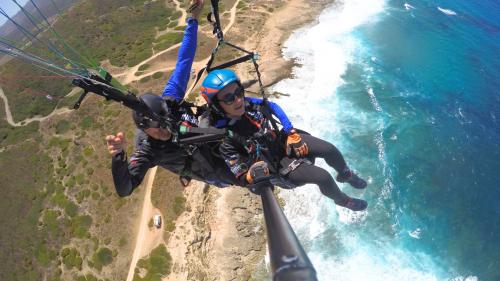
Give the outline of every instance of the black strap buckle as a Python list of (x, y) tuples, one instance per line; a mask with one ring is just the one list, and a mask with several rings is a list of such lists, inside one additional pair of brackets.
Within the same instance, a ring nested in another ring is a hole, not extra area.
[(312, 163), (311, 161), (305, 158), (299, 158), (301, 159), (296, 159), (291, 162), (287, 167), (280, 169), (280, 174), (281, 176), (285, 176), (292, 172), (296, 169), (301, 165), (304, 164), (311, 165)]

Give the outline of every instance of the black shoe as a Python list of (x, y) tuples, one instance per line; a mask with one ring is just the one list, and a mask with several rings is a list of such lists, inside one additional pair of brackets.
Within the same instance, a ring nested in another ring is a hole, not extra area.
[(347, 170), (343, 175), (339, 174), (337, 177), (337, 181), (340, 182), (346, 182), (350, 184), (353, 187), (357, 189), (362, 189), (366, 188), (367, 184), (368, 183), (350, 170)]
[(338, 203), (336, 202), (337, 205), (347, 208), (353, 211), (362, 211), (366, 209), (368, 204), (367, 203), (367, 202), (361, 199), (351, 198), (349, 197), (342, 202)]
[(189, 186), (190, 182), (191, 182), (191, 178), (188, 176), (181, 176), (183, 175), (179, 176), (179, 180), (182, 186), (185, 188), (188, 186)]

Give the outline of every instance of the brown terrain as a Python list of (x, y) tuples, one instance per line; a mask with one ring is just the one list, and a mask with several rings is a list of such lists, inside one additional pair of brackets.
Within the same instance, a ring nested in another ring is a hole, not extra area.
[[(265, 230), (260, 198), (244, 189), (237, 187), (218, 189), (195, 181), (181, 192), (186, 199), (185, 211), (177, 217), (173, 231), (167, 233), (164, 225), (159, 229), (148, 227), (148, 223), (154, 215), (162, 212), (161, 208), (156, 208), (152, 203), (154, 188), (171, 188), (172, 182), (162, 182), (162, 186), (154, 185), (156, 169), (152, 169), (144, 181), (141, 192), (131, 196), (145, 195), (142, 210), (137, 210), (136, 230), (132, 232), (136, 237), (131, 239), (134, 248), (129, 268), (127, 281), (133, 278), (137, 261), (146, 256), (159, 244), (165, 244), (172, 258), (172, 272), (162, 280), (261, 280), (269, 278), (264, 259), (266, 252)], [(263, 76), (264, 85), (270, 85), (290, 76), (294, 62), (283, 59), (281, 53), (282, 45), (292, 31), (299, 27), (312, 22), (325, 6), (334, 0), (283, 0), (259, 0), (251, 1), (223, 1), (228, 11), (221, 15), (226, 39), (247, 49), (259, 52), (261, 57), (258, 62)], [(105, 62), (104, 66), (118, 79), (125, 84), (130, 84), (142, 91), (150, 89), (160, 91), (163, 85), (149, 82), (140, 84), (139, 80), (160, 71), (169, 73), (173, 68), (179, 45), (177, 44), (166, 50), (157, 53), (134, 67), (128, 68), (120, 68), (114, 67)], [(196, 60), (193, 67), (197, 71), (206, 64), (209, 52), (216, 42), (212, 39), (210, 44), (200, 47)], [(7, 100), (0, 88), (0, 96), (4, 101), (7, 120), (12, 126), (23, 126), (34, 120), (42, 121), (49, 116), (26, 120), (16, 123), (12, 119)], [(240, 64), (236, 70), (243, 80), (252, 79), (252, 64)], [(205, 26), (200, 32), (200, 36), (212, 38), (210, 26)], [(151, 66), (145, 71), (138, 73), (139, 67), (145, 64)], [(50, 115), (66, 114), (66, 110), (59, 110)], [(178, 9), (185, 13), (178, 1), (174, 0)]]

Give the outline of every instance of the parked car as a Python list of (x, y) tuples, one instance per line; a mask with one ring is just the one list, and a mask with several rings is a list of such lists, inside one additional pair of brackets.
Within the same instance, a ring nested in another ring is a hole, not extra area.
[(155, 215), (153, 219), (153, 223), (156, 228), (160, 228), (162, 223), (161, 215)]

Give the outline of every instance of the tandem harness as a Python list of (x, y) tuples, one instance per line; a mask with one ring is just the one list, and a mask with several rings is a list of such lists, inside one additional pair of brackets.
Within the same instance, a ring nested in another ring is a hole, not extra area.
[(282, 168), (279, 170), (279, 174), (283, 177), (287, 176), (290, 173), (297, 169), (300, 165), (304, 164), (308, 165), (312, 165), (313, 164), (309, 159), (305, 158), (298, 158), (300, 159), (295, 159), (286, 167)]

